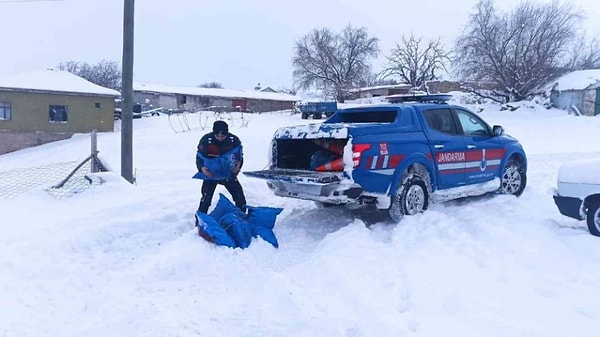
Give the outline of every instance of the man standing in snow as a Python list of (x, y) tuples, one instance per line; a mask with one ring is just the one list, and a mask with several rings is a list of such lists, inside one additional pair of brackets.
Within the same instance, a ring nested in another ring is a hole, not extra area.
[(242, 148), (240, 139), (236, 136), (228, 131), (228, 124), (222, 120), (214, 121), (212, 132), (204, 135), (200, 140), (197, 148), (196, 165), (199, 172), (202, 176), (203, 181), (201, 189), (202, 194), (198, 210), (199, 212), (207, 213), (213, 197), (217, 184), (223, 185), (231, 195), (237, 207), (244, 211), (246, 207), (246, 201), (242, 187), (237, 178), (237, 176), (243, 164)]

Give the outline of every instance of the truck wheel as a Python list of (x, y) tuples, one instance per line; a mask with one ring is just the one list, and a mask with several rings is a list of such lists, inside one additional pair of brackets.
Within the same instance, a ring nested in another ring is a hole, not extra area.
[(428, 190), (426, 184), (419, 175), (413, 175), (404, 181), (399, 187), (395, 195), (391, 197), (391, 204), (389, 210), (389, 214), (393, 221), (398, 222), (402, 219), (404, 215), (413, 215), (422, 212), (428, 208)]
[(526, 176), (522, 162), (512, 158), (507, 161), (507, 163), (501, 177), (501, 184), (499, 192), (503, 194), (511, 194), (516, 196), (520, 196), (523, 192), (526, 186)]
[(587, 211), (587, 222), (588, 228), (591, 234), (595, 236), (600, 236), (600, 201), (595, 201), (590, 204)]

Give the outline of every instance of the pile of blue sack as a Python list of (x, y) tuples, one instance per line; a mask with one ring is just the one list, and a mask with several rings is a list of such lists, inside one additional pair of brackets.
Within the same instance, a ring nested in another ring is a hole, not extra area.
[(196, 217), (198, 221), (198, 229), (199, 235), (208, 241), (218, 245), (222, 245), (233, 248), (247, 248), (250, 244), (253, 237), (260, 237), (271, 244), (278, 249), (278, 242), (273, 230), (277, 215), (282, 212), (283, 208), (261, 207), (257, 207), (247, 206), (247, 214), (243, 212), (238, 208), (226, 197), (222, 194), (219, 194), (219, 200), (215, 208), (208, 214), (197, 212)]

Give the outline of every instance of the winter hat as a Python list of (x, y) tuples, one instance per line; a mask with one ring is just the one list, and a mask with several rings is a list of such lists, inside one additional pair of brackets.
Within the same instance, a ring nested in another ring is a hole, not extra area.
[(225, 122), (221, 120), (217, 120), (219, 121), (215, 121), (213, 125), (213, 132), (216, 134), (220, 132), (224, 133), (228, 133), (228, 124)]

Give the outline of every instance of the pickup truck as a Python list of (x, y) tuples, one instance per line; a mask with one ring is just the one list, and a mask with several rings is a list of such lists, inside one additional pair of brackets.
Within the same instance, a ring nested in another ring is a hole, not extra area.
[(448, 104), (449, 95), (423, 95), (391, 100), (390, 104), (371, 105), (339, 110), (322, 123), (285, 127), (276, 130), (270, 145), (268, 170), (244, 172), (247, 176), (265, 179), (269, 188), (278, 196), (311, 200), (322, 206), (345, 205), (351, 208), (372, 203), (380, 210), (386, 210), (394, 221), (400, 221), (404, 215), (412, 215), (426, 210), (430, 203), (487, 193), (495, 191), (520, 196), (526, 185), (527, 158), (521, 145), (516, 139), (504, 134), (504, 129), (498, 125), (491, 127), (476, 114), (462, 107)]
[(553, 198), (560, 213), (566, 216), (579, 220), (587, 219), (587, 225), (591, 234), (595, 236), (600, 236), (600, 159), (588, 159), (566, 163), (559, 169), (557, 183), (557, 188), (554, 192)]
[(313, 119), (320, 119), (324, 116), (329, 117), (337, 111), (337, 102), (333, 101), (334, 102), (307, 102), (298, 104), (296, 108), (301, 114), (301, 119), (308, 119), (311, 115)]
[[(157, 108), (153, 109), (151, 105), (146, 105), (142, 106), (141, 104), (134, 104), (132, 108), (132, 119), (138, 119), (144, 116), (160, 116), (160, 111), (162, 111), (162, 108)], [(114, 120), (122, 120), (122, 108), (115, 108), (114, 113)], [(150, 109), (142, 110), (145, 108), (149, 108)]]

